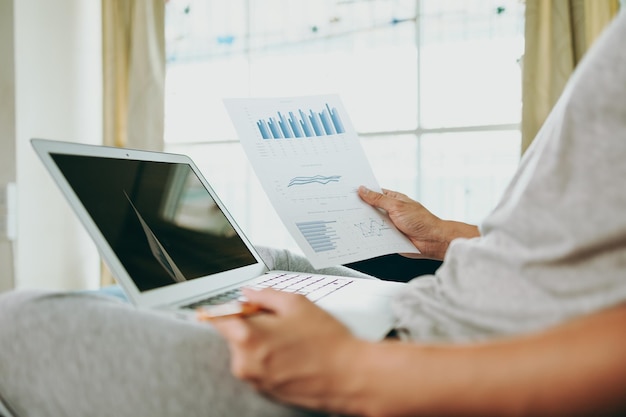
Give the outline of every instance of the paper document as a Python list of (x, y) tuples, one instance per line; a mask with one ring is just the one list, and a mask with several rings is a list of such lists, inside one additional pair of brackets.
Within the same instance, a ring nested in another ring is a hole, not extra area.
[(305, 255), (316, 269), (398, 252), (419, 253), (406, 237), (395, 228), (386, 214), (364, 203), (357, 194), (358, 185), (363, 185), (376, 191), (380, 189), (355, 131), (339, 97), (334, 95), (285, 98), (253, 98), (224, 100), (241, 142), (254, 170), (277, 213)]

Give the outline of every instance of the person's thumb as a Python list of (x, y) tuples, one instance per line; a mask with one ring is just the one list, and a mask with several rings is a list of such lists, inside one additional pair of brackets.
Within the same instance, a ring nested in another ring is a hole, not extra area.
[(365, 202), (374, 207), (386, 209), (387, 204), (387, 197), (384, 195), (375, 191), (373, 191), (361, 185), (358, 189), (358, 194), (361, 199)]

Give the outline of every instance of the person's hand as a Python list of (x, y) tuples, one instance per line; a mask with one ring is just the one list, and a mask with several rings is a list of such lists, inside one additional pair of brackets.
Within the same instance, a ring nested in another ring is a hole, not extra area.
[(450, 243), (456, 237), (475, 237), (479, 235), (478, 229), (474, 226), (462, 223), (443, 220), (431, 213), (421, 204), (398, 192), (384, 189), (382, 194), (360, 186), (357, 192), (362, 200), (374, 207), (385, 210), (393, 223), (401, 232), (405, 234), (421, 253), (419, 257), (437, 259), (443, 259)]
[(281, 401), (315, 409), (338, 410), (341, 396), (339, 392), (349, 386), (342, 378), (349, 374), (347, 369), (353, 362), (359, 345), (366, 343), (355, 338), (345, 326), (303, 296), (269, 289), (259, 290), (244, 289), (244, 294), (250, 303), (258, 304), (265, 312), (249, 317), (226, 317), (211, 320), (212, 324), (227, 340), (231, 353), (231, 370), (235, 376), (249, 382), (258, 390)]

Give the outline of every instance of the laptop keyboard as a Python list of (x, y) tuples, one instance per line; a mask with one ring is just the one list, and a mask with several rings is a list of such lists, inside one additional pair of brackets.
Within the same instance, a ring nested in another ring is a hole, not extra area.
[[(314, 302), (351, 283), (353, 279), (341, 277), (291, 273), (276, 273), (264, 275), (260, 280), (249, 286), (255, 288), (271, 288), (282, 291), (305, 295), (309, 299)], [(213, 305), (217, 305), (243, 298), (241, 289), (237, 288), (193, 303), (184, 307), (194, 309), (202, 306)]]

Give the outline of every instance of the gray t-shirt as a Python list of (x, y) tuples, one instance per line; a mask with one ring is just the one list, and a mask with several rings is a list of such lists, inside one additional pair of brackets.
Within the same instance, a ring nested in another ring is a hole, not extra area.
[(522, 160), (520, 168), (505, 192), (501, 201), (480, 226), (481, 238), (457, 239), (449, 247), (444, 264), (435, 275), (413, 280), (393, 305), (403, 337), (424, 341), (457, 341), (478, 340), (537, 330), (592, 311), (612, 306), (626, 300), (626, 46), (626, 12), (622, 12), (599, 39), (575, 71), (560, 99)]

